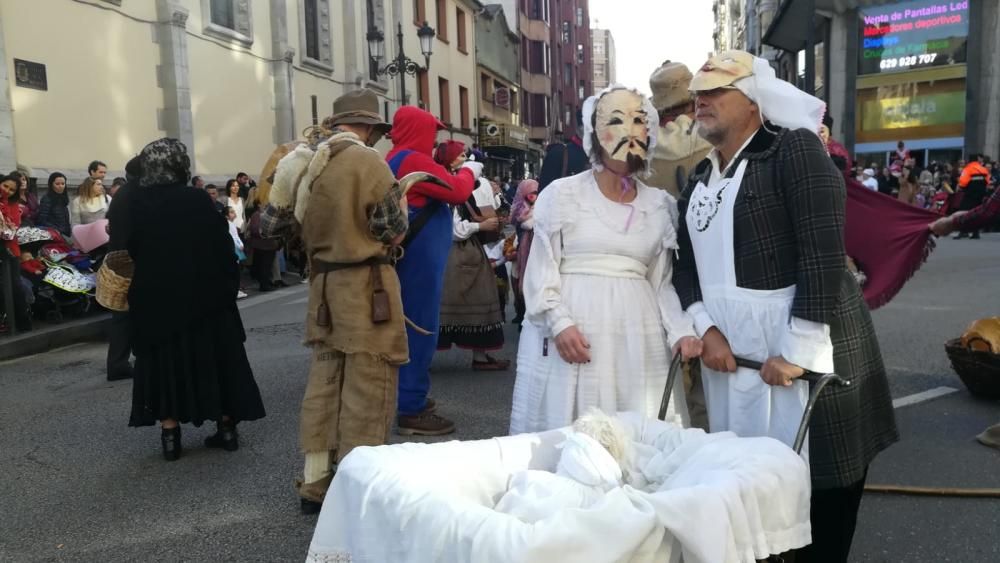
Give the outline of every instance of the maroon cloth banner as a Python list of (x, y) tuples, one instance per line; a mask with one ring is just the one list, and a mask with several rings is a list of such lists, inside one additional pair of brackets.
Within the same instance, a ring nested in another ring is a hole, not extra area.
[(935, 241), (927, 225), (940, 217), (937, 213), (901, 202), (895, 198), (869, 189), (850, 177), (845, 177), (847, 192), (845, 227), (845, 244), (847, 253), (868, 278), (862, 289), (865, 301), (872, 310), (885, 305), (895, 296), (925, 261), (935, 246)]

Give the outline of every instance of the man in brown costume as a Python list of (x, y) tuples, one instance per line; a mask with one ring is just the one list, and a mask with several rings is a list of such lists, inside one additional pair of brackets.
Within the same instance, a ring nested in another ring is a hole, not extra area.
[(297, 484), (303, 514), (318, 513), (338, 462), (355, 447), (385, 444), (395, 414), (398, 368), (409, 360), (398, 276), (393, 266), (396, 245), (402, 241), (408, 226), (406, 206), (402, 191), (381, 155), (370, 147), (392, 127), (380, 118), (378, 98), (372, 91), (365, 89), (345, 94), (334, 102), (334, 115), (323, 122), (325, 140), (317, 143), (306, 168), (301, 167), (313, 148), (303, 144), (277, 164), (273, 200), (289, 201), (287, 185), (294, 184), (295, 215), (301, 224), (311, 266), (311, 280), (306, 328), (306, 343), (314, 349), (301, 415), (301, 446), (305, 454), (304, 479)]
[(683, 63), (667, 61), (650, 76), (650, 87), (653, 95), (651, 100), (660, 117), (660, 126), (652, 162), (653, 173), (645, 183), (650, 186), (665, 189), (676, 198), (686, 184), (687, 176), (693, 172), (698, 163), (706, 157), (712, 146), (698, 135), (693, 127), (694, 106), (693, 99), (687, 89), (693, 75)]

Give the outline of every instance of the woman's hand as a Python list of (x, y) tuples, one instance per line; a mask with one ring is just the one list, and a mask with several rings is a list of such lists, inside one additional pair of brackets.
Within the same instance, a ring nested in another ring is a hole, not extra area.
[(491, 232), (499, 230), (499, 220), (495, 217), (490, 218), (486, 219), (479, 223), (480, 227), (479, 228), (480, 232)]
[(802, 368), (788, 362), (781, 356), (776, 356), (770, 358), (764, 363), (760, 373), (763, 381), (768, 384), (774, 386), (782, 386), (787, 387), (792, 385), (794, 379), (801, 377), (806, 371)]
[(589, 350), (590, 346), (589, 342), (575, 326), (570, 326), (558, 334), (555, 338), (556, 346), (561, 358), (568, 363), (574, 363), (578, 364), (589, 363), (591, 358)]
[(968, 211), (959, 211), (949, 216), (940, 218), (929, 224), (929, 228), (933, 234), (940, 237), (948, 235), (955, 230), (954, 218), (965, 214)]
[(673, 347), (673, 354), (676, 356), (679, 352), (685, 361), (700, 357), (703, 351), (703, 343), (701, 339), (693, 336), (685, 336), (678, 340)]
[(702, 362), (710, 369), (718, 372), (731, 373), (737, 370), (736, 362), (726, 338), (717, 328), (713, 326), (702, 336), (703, 346), (703, 351), (701, 357)]

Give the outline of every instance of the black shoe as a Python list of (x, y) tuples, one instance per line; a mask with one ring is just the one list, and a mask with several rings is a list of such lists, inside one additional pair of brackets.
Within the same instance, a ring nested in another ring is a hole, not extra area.
[(273, 281), (272, 283), (275, 287), (279, 288), (283, 288), (288, 286), (288, 284), (282, 280), (278, 279), (280, 280)]
[(953, 237), (953, 240), (958, 240), (963, 239), (967, 237), (967, 234), (965, 233), (960, 233)]
[(303, 515), (313, 515), (317, 514), (321, 511), (322, 507), (322, 503), (310, 500), (304, 498), (300, 498), (300, 510)]
[(180, 425), (173, 428), (161, 430), (161, 442), (165, 461), (175, 461), (179, 459), (182, 453), (181, 434)]
[(239, 447), (238, 438), (238, 434), (236, 430), (236, 426), (232, 424), (224, 424), (220, 423), (217, 428), (217, 432), (213, 435), (205, 438), (204, 443), (205, 447), (223, 449), (230, 452), (237, 451)]
[(970, 239), (975, 240), (981, 239), (980, 238), (980, 233), (976, 232), (970, 236)]
[(267, 284), (260, 284), (259, 292), (271, 292), (276, 290), (277, 289), (274, 285), (270, 283), (265, 283)]

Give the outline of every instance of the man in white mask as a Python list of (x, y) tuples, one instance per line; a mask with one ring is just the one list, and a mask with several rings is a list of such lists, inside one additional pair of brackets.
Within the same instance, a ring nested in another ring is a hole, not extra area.
[[(726, 51), (711, 58), (695, 75), (689, 87), (694, 94), (699, 133), (715, 147), (680, 196), (679, 253), (672, 281), (704, 344), (703, 374), (711, 431), (730, 430), (742, 436), (770, 436), (791, 445), (803, 412), (809, 384), (797, 380), (805, 371), (836, 372), (851, 382), (849, 387), (824, 390), (811, 419), (807, 454), (812, 473), (812, 544), (804, 549), (795, 561), (847, 561), (868, 467), (875, 455), (898, 439), (886, 375), (871, 319), (858, 287), (845, 266), (844, 225), (846, 192), (843, 180), (827, 154), (818, 134), (825, 108), (823, 102), (778, 79), (767, 62), (742, 51)], [(734, 355), (765, 363), (761, 372), (736, 367)]]

